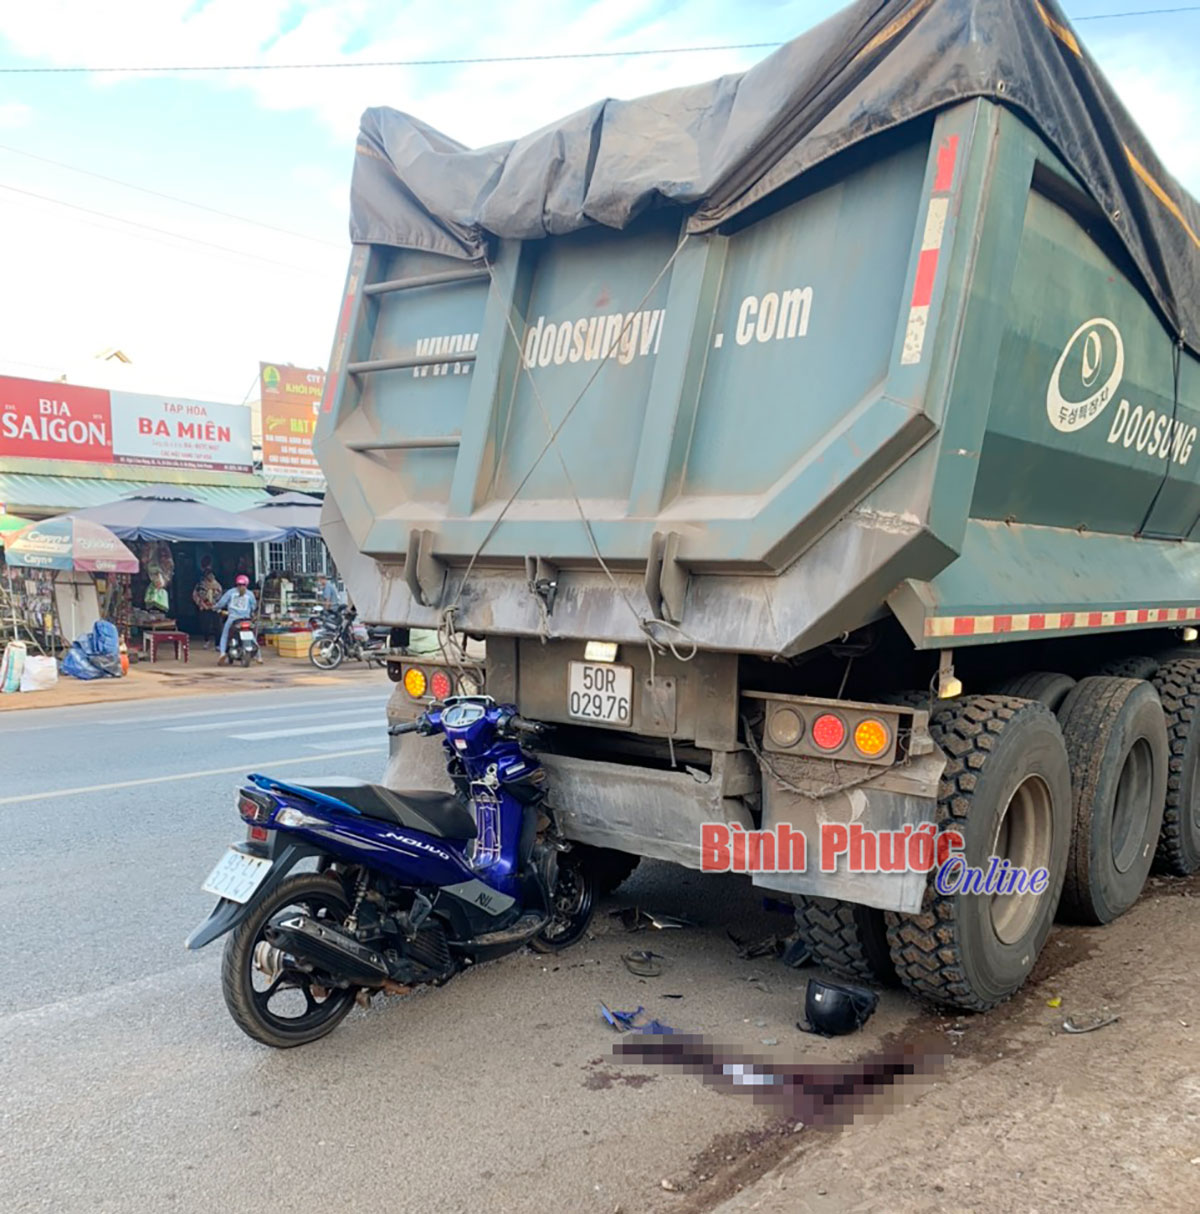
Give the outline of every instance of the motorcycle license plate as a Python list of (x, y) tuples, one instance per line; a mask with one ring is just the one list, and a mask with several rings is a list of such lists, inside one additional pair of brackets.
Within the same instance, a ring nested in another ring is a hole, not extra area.
[(623, 725), (632, 724), (633, 667), (606, 663), (569, 662), (568, 715), (573, 718), (592, 722)]
[(212, 871), (202, 886), (203, 891), (240, 904), (247, 902), (254, 894), (272, 866), (272, 861), (246, 854), (231, 847)]

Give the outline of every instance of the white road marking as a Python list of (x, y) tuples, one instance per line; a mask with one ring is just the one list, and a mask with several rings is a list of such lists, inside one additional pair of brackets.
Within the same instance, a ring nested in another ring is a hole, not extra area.
[(211, 951), (207, 958), (86, 993), (0, 1015), (0, 1039), (22, 1029), (39, 1028), (38, 1039), (45, 1041), (44, 1025), (48, 1022), (71, 1019), (94, 1020), (121, 1007), (129, 1008), (129, 1000), (175, 991), (180, 984), (194, 986), (212, 982), (220, 949)]
[[(244, 703), (234, 704), (221, 709), (217, 709), (193, 712), (157, 714), (152, 711), (154, 700), (144, 701), (150, 710), (147, 714), (133, 717), (109, 718), (95, 723), (108, 725), (143, 724), (150, 718), (161, 720), (181, 720), (234, 715), (251, 710), (255, 706)], [(280, 707), (293, 708), (310, 706), (314, 710), (319, 710), (328, 704), (367, 704), (375, 702), (375, 698), (361, 695), (330, 698), (315, 696), (306, 703), (280, 703)], [(239, 697), (243, 694), (260, 694), (260, 693), (238, 693)], [(264, 705), (268, 710), (271, 705)]]
[[(325, 742), (309, 743), (306, 748), (319, 751), (334, 751), (340, 746), (345, 745), (345, 739), (331, 742)], [(384, 753), (387, 749), (387, 744), (382, 744), (378, 747), (379, 753)]]
[[(169, 732), (189, 732), (209, 731), (253, 725), (307, 720), (317, 722), (332, 718), (350, 716), (364, 712), (363, 705), (329, 712), (328, 708), (315, 706), (306, 712), (279, 716), (266, 711), (259, 716), (189, 725), (163, 726), (163, 730)], [(378, 701), (381, 718), (387, 703), (386, 699)]]
[[(230, 774), (246, 774), (249, 763), (243, 763), (235, 766), (136, 779), (11, 796), (0, 798), (0, 805), (79, 795), (132, 787), (144, 786), (187, 779)], [(358, 756), (380, 752), (380, 748), (376, 746), (322, 754), (270, 760), (254, 764), (261, 770), (273, 770), (279, 767), (334, 758)]]
[(315, 734), (373, 729), (379, 730), (381, 734), (386, 730), (387, 722), (383, 713), (375, 716), (354, 721), (328, 725), (314, 723), (303, 727), (278, 730), (273, 730), (229, 735), (232, 739), (252, 741), (267, 740), (289, 737), (313, 736)]

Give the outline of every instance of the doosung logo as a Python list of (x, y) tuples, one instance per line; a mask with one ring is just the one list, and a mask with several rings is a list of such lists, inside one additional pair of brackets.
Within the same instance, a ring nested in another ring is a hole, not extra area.
[(1123, 341), (1119, 331), (1113, 322), (1103, 317), (1093, 317), (1078, 327), (1067, 342), (1052, 372), (1046, 394), (1047, 415), (1052, 426), (1063, 433), (1082, 429), (1097, 418), (1115, 396), (1123, 376), (1125, 359)]

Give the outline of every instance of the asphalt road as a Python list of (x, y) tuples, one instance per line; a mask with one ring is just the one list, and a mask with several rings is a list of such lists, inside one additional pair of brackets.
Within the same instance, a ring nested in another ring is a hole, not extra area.
[[(596, 1014), (598, 1004), (647, 1010), (672, 1025), (763, 1050), (762, 1040), (795, 1049), (804, 976), (774, 962), (739, 959), (725, 929), (749, 936), (787, 928), (743, 879), (708, 877), (647, 863), (597, 916), (593, 937), (557, 959), (522, 953), (473, 970), (442, 988), (357, 1009), (330, 1038), (298, 1050), (274, 1052), (245, 1039), (227, 1015), (218, 986), (220, 944), (189, 955), (182, 940), (212, 905), (198, 887), (229, 841), (241, 835), (232, 797), (239, 774), (252, 770), (375, 777), (383, 772), (385, 685), (358, 691), (283, 691), (56, 710), (22, 710), (0, 717), (0, 1127), (0, 1211), (81, 1211), (362, 1209), (472, 1211), (683, 1209), (660, 1180), (695, 1169), (703, 1151), (719, 1161), (768, 1119), (758, 1106), (714, 1092), (688, 1076), (631, 1071), (611, 1057), (613, 1035)], [(631, 902), (698, 921), (690, 930), (628, 935), (604, 911)], [(667, 957), (662, 978), (636, 979), (620, 962), (631, 947), (650, 947)], [(903, 998), (888, 996), (872, 1027), (895, 1029), (912, 1010)], [(835, 1048), (803, 1038), (806, 1053)]]

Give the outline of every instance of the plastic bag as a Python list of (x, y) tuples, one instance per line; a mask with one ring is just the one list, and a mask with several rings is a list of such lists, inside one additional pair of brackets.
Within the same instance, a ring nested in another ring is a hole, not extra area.
[(94, 665), (84, 651), (79, 642), (74, 642), (68, 651), (62, 662), (62, 674), (82, 680), (88, 680), (103, 677), (102, 671)]
[(100, 655), (115, 657), (119, 655), (120, 639), (117, 629), (112, 623), (106, 620), (97, 620), (90, 632), (76, 639), (89, 657)]
[(146, 589), (144, 602), (147, 609), (156, 608), (164, 612), (168, 610), (168, 595), (164, 587), (151, 586)]
[(124, 672), (122, 666), (120, 654), (120, 637), (115, 626), (107, 620), (98, 620), (88, 634), (84, 634), (76, 640), (72, 648), (77, 649), (94, 673), (86, 676), (78, 675), (74, 677), (95, 677), (99, 675), (114, 677), (121, 677)]
[(120, 635), (116, 626), (106, 619), (98, 619), (90, 631), (77, 638), (66, 656), (71, 659), (69, 669), (65, 658), (62, 665), (63, 673), (78, 679), (97, 679), (103, 674), (118, 680), (123, 673), (120, 657)]
[(13, 641), (6, 645), (2, 661), (0, 661), (0, 693), (15, 693), (20, 691), (23, 670), (27, 657), (27, 647), (23, 641)]
[(20, 681), (20, 692), (25, 693), (47, 690), (57, 685), (58, 675), (57, 663), (53, 657), (33, 655), (26, 657)]

